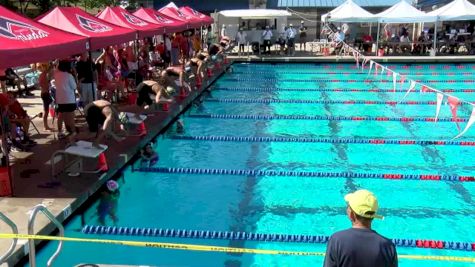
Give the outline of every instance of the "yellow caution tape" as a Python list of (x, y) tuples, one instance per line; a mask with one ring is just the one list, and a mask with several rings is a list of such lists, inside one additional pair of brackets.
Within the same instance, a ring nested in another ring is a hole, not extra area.
[[(175, 243), (155, 242), (134, 241), (122, 240), (101, 239), (79, 238), (53, 236), (18, 234), (0, 234), (0, 239), (31, 239), (38, 240), (61, 241), (92, 243), (97, 243), (141, 247), (150, 247), (166, 249), (215, 252), (238, 253), (263, 254), (272, 255), (310, 256), (325, 256), (325, 252), (310, 252), (298, 251), (278, 250), (258, 249), (242, 248), (218, 246), (200, 245)], [(475, 257), (443, 256), (421, 255), (398, 255), (398, 259), (424, 260), (437, 261), (464, 262), (475, 263)]]

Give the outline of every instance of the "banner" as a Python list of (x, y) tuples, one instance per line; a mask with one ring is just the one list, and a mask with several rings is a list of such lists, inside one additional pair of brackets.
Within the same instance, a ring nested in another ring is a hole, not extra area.
[(472, 112), (469, 120), (463, 131), (461, 132), (455, 137), (452, 139), (456, 139), (460, 137), (467, 132), (470, 127), (475, 123), (475, 107), (472, 107)]
[(415, 85), (416, 87), (416, 82), (412, 80), (411, 79), (409, 88), (408, 90), (403, 97), (399, 103), (403, 101), (408, 95), (413, 89), (414, 91)]
[[(448, 99), (449, 106), (452, 114), (452, 119), (456, 120), (457, 118), (457, 112), (458, 106), (460, 102), (461, 101), (457, 98), (452, 96), (449, 96)], [(460, 131), (460, 127), (458, 122), (456, 122), (456, 125), (459, 131)]]
[(398, 74), (395, 72), (392, 73), (393, 81), (393, 91), (395, 94), (396, 90), (397, 76)]
[(437, 122), (438, 116), (440, 112), (440, 110), (444, 96), (443, 94), (439, 93), (436, 94), (437, 98), (437, 102), (436, 111), (435, 120), (433, 121)]

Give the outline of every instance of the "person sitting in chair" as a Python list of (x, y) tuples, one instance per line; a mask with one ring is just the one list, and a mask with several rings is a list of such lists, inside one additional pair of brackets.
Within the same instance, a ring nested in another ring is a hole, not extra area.
[[(14, 90), (16, 86), (17, 87), (18, 93), (18, 97), (20, 97), (24, 94), (26, 96), (30, 96), (34, 95), (27, 91), (28, 85), (27, 87), (26, 79), (21, 78), (20, 76), (16, 74), (12, 68), (8, 68), (6, 69), (0, 69), (0, 86), (2, 90), (3, 93), (7, 93), (7, 89), (6, 86), (12, 86)], [(21, 84), (25, 88), (22, 90)]]

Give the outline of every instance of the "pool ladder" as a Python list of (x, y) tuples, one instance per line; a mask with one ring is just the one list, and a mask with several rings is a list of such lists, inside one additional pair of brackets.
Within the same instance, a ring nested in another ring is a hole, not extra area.
[[(7, 216), (0, 212), (0, 220), (4, 222), (12, 229), (12, 233), (14, 234), (18, 234), (18, 230), (16, 224), (7, 217)], [(13, 252), (17, 244), (18, 238), (13, 238), (13, 241), (10, 246), (7, 252), (1, 256), (0, 257), (0, 264), (2, 264)]]
[[(35, 235), (34, 228), (34, 223), (36, 219), (36, 215), (40, 212), (42, 213), (58, 228), (60, 237), (64, 237), (64, 227), (48, 209), (43, 204), (39, 204), (32, 209), (31, 212), (28, 223), (28, 235)], [(31, 267), (36, 267), (36, 255), (35, 240), (29, 238), (28, 242), (29, 250), (29, 262)], [(63, 241), (61, 240), (58, 245), (59, 246), (47, 262), (47, 267), (50, 267), (61, 251), (63, 245)]]

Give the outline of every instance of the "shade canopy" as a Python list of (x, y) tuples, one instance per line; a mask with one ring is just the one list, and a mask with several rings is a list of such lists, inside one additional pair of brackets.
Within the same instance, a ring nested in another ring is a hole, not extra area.
[(88, 39), (85, 37), (71, 34), (52, 28), (19, 15), (1, 6), (0, 7), (0, 68), (5, 68), (18, 66), (38, 62), (61, 58), (86, 51)]
[(430, 15), (417, 9), (404, 0), (401, 0), (400, 2), (382, 12), (375, 15), (380, 23), (404, 23), (425, 22), (432, 22), (436, 21), (436, 16)]
[(183, 21), (173, 19), (151, 8), (141, 8), (132, 14), (148, 22), (163, 26), (164, 32), (162, 33), (168, 33), (179, 32), (187, 29), (187, 23)]
[(269, 9), (239, 9), (237, 10), (228, 10), (220, 11), (219, 14), (224, 16), (227, 17), (236, 17), (246, 19), (266, 19), (280, 17), (287, 17), (293, 15), (287, 11), (283, 10)]
[(446, 5), (439, 8), (433, 11), (428, 13), (430, 15), (437, 16), (437, 20), (442, 21), (468, 20), (475, 20), (475, 5), (466, 0), (454, 0)]
[(174, 19), (182, 21), (187, 23), (188, 28), (199, 28), (204, 25), (203, 24), (200, 19), (197, 18), (186, 14), (179, 10), (179, 9), (172, 6), (165, 6), (159, 10), (159, 12), (168, 16)]
[(130, 13), (126, 10), (121, 7), (107, 7), (96, 16), (96, 17), (121, 27), (132, 29), (138, 31), (138, 37), (140, 38), (153, 36), (164, 32), (163, 26), (158, 25), (150, 23)]
[(331, 11), (321, 16), (321, 21), (326, 21), (339, 22), (373, 22), (377, 21), (376, 17), (371, 13), (362, 8), (351, 0), (348, 0), (342, 4)]
[(93, 50), (99, 49), (108, 46), (127, 42), (135, 39), (136, 35), (136, 31), (131, 29), (127, 29), (104, 21), (91, 15), (88, 13), (76, 7), (57, 7), (36, 20), (42, 23), (65, 31), (90, 38), (90, 49)]
[(196, 17), (202, 21), (204, 25), (209, 25), (213, 23), (214, 21), (212, 17), (203, 14), (195, 10), (188, 6), (184, 6), (184, 7), (179, 8), (179, 10), (188, 15)]

